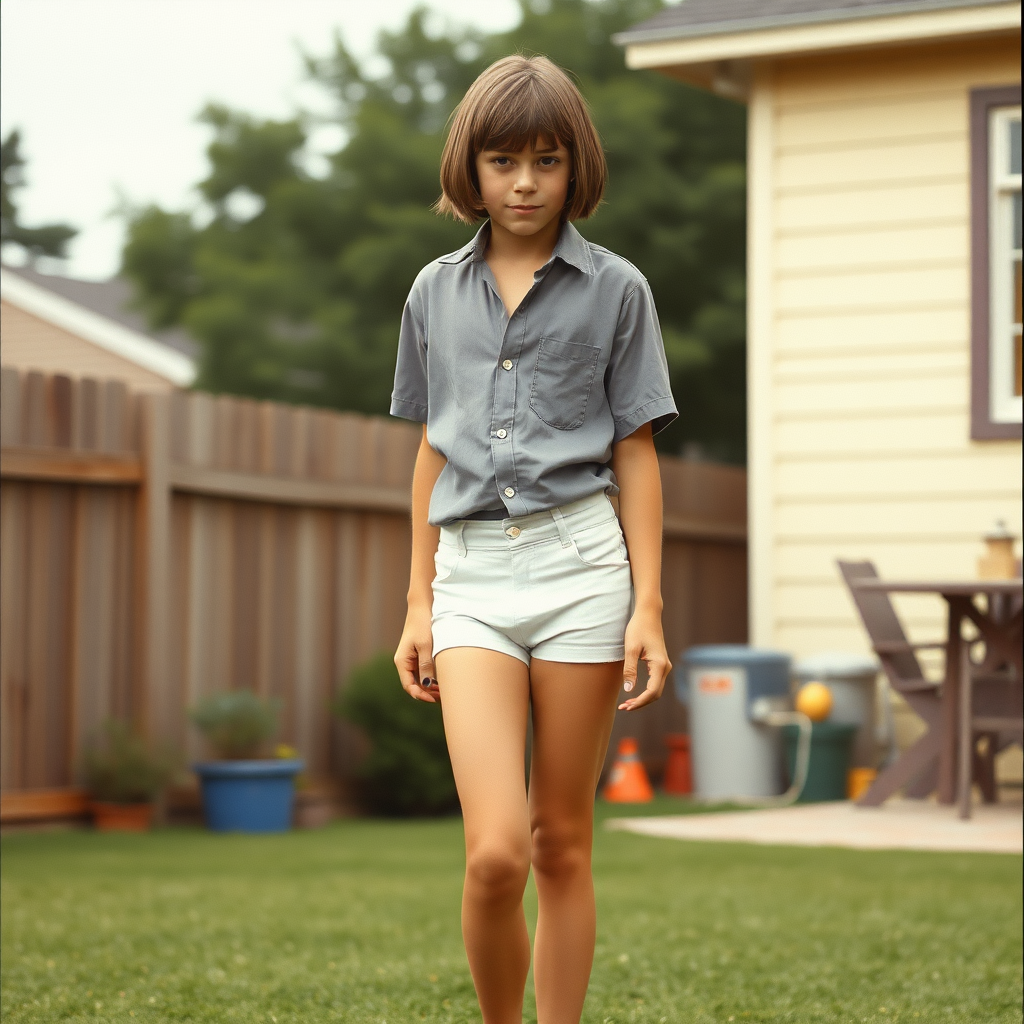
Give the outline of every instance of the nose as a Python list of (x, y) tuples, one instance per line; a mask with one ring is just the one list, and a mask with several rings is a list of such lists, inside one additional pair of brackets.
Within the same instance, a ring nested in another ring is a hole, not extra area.
[(521, 193), (531, 193), (536, 190), (536, 182), (532, 166), (528, 164), (523, 164), (519, 170), (514, 187), (515, 191)]

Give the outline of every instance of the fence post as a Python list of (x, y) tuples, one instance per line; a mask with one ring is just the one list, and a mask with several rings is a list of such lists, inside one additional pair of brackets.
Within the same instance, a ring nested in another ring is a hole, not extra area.
[(170, 563), (171, 495), (169, 468), (169, 400), (164, 394), (139, 395), (140, 453), (143, 475), (138, 497), (137, 522), (136, 604), (139, 624), (137, 656), (138, 674), (139, 722), (147, 736), (171, 738), (177, 716), (172, 700), (168, 652), (170, 632), (171, 595)]

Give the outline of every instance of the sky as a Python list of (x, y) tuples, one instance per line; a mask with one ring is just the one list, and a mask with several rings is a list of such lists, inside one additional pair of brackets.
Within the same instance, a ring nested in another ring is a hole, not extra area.
[[(124, 225), (116, 208), (155, 202), (169, 209), (191, 209), (199, 204), (193, 186), (206, 174), (205, 149), (211, 133), (194, 119), (207, 102), (214, 101), (264, 117), (288, 117), (298, 108), (324, 111), (323, 93), (304, 81), (299, 48), (316, 55), (329, 53), (335, 29), (358, 57), (370, 58), (380, 29), (398, 29), (421, 0), (4, 0), (0, 8), (0, 130), (21, 129), (27, 184), (16, 196), (21, 222), (28, 226), (61, 221), (81, 230), (69, 247), (70, 260), (39, 266), (43, 270), (96, 281), (117, 272)], [(426, 0), (436, 17), (494, 32), (509, 29), (519, 20), (517, 0)], [(311, 156), (337, 148), (342, 139), (325, 129), (311, 139)], [(5, 250), (4, 258), (13, 260), (17, 252)]]

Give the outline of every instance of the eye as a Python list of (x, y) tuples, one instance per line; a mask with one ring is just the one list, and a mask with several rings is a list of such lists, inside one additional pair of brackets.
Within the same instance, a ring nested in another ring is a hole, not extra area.
[(508, 158), (504, 156), (500, 156), (493, 159), (493, 163), (498, 166), (507, 166), (510, 162)]
[(549, 167), (553, 166), (560, 162), (557, 157), (550, 156), (546, 156), (541, 158), (540, 162), (542, 166)]

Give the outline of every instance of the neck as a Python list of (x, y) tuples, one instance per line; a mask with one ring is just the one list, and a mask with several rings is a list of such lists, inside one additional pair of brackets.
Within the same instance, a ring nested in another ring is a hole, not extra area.
[(515, 234), (492, 220), (486, 258), (496, 258), (500, 260), (527, 260), (541, 266), (550, 259), (561, 232), (562, 222), (561, 217), (557, 217), (534, 234), (526, 236)]

